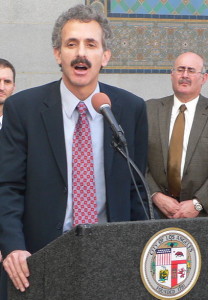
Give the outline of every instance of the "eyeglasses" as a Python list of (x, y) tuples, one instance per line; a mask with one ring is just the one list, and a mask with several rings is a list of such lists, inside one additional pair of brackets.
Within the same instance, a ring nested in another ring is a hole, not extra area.
[(190, 76), (197, 76), (195, 75), (199, 73), (204, 74), (204, 72), (202, 72), (196, 71), (196, 69), (191, 67), (185, 67), (181, 66), (181, 67), (174, 68), (171, 70), (175, 72), (179, 75), (181, 75), (186, 71), (188, 72), (186, 73)]

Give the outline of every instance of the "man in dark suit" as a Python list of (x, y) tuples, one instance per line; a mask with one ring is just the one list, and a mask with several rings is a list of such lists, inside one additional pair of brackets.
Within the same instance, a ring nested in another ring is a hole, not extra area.
[[(171, 74), (172, 84), (174, 95), (158, 99), (154, 99), (147, 101), (147, 107), (149, 131), (148, 158), (147, 180), (149, 185), (152, 196), (152, 200), (159, 210), (161, 217), (174, 218), (185, 218), (201, 216), (207, 216), (208, 210), (208, 153), (207, 149), (208, 135), (208, 99), (199, 94), (203, 85), (207, 79), (206, 69), (202, 57), (192, 52), (187, 52), (180, 55), (175, 61)], [(172, 174), (168, 182), (168, 175), (172, 169), (168, 161), (170, 156), (169, 147), (175, 121), (179, 113), (179, 107), (185, 103), (185, 127), (182, 148), (181, 162), (179, 172), (180, 188), (178, 194), (173, 194), (170, 187), (174, 182), (174, 177)]]
[(6, 99), (13, 94), (15, 87), (15, 79), (16, 73), (15, 69), (11, 63), (9, 61), (2, 58), (0, 58), (0, 130), (2, 126), (3, 114), (3, 106)]
[[(0, 130), (2, 126), (3, 116), (3, 106), (6, 99), (13, 94), (15, 87), (15, 82), (16, 72), (14, 67), (9, 61), (2, 58), (0, 58)], [(2, 256), (0, 250), (0, 268), (1, 266)]]
[[(4, 122), (0, 138), (1, 147), (0, 152), (0, 245), (4, 259), (3, 264), (6, 271), (17, 289), (23, 292), (29, 285), (29, 273), (26, 258), (59, 236), (64, 232), (71, 229), (73, 225), (72, 208), (73, 204), (72, 169), (72, 136), (78, 117), (76, 107), (80, 101), (84, 102), (88, 109), (88, 118), (91, 130), (93, 150), (97, 200), (98, 222), (113, 222), (137, 220), (147, 218), (138, 202), (138, 198), (129, 173), (127, 164), (121, 155), (111, 147), (112, 133), (102, 116), (93, 109), (91, 102), (92, 95), (98, 92), (102, 92), (108, 95), (112, 103), (112, 111), (125, 132), (130, 156), (144, 175), (146, 166), (147, 140), (147, 121), (145, 104), (142, 99), (124, 90), (98, 82), (99, 69), (106, 66), (110, 58), (110, 51), (107, 43), (111, 35), (110, 27), (105, 18), (93, 10), (91, 6), (78, 5), (60, 16), (55, 25), (52, 38), (55, 57), (62, 70), (62, 80), (18, 93), (6, 101), (4, 109)], [(136, 183), (140, 185), (139, 178)]]

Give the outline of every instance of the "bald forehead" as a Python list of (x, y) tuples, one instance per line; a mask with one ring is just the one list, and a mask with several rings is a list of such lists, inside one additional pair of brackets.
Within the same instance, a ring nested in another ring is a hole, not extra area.
[(202, 57), (196, 54), (191, 52), (187, 52), (182, 54), (176, 58), (174, 65), (175, 66), (183, 65), (196, 67), (197, 66), (203, 67), (204, 61)]

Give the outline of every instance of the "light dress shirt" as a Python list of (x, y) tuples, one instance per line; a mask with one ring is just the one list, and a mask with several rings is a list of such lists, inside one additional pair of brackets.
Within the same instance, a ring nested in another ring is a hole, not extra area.
[[(94, 163), (95, 184), (97, 201), (98, 221), (99, 223), (103, 223), (107, 222), (106, 209), (106, 192), (105, 187), (104, 164), (104, 156), (103, 137), (104, 133), (103, 116), (95, 111), (91, 103), (91, 99), (94, 94), (100, 92), (98, 83), (95, 90), (84, 102), (88, 109), (88, 118), (90, 126), (91, 132)], [(71, 229), (73, 225), (73, 206), (72, 183), (72, 145), (74, 129), (78, 119), (78, 112), (76, 109), (76, 105), (81, 101), (74, 95), (69, 91), (62, 80), (60, 87), (62, 106), (65, 140), (67, 163), (68, 189), (68, 193), (67, 206), (63, 229), (63, 232), (67, 231)]]
[(0, 130), (2, 127), (3, 115), (1, 116), (0, 117)]
[(172, 132), (174, 124), (179, 112), (179, 107), (183, 104), (185, 104), (187, 109), (185, 111), (185, 125), (184, 134), (183, 147), (181, 165), (181, 177), (182, 179), (184, 167), (185, 163), (186, 153), (188, 145), (189, 138), (193, 122), (196, 108), (198, 102), (199, 96), (192, 100), (186, 103), (182, 103), (182, 102), (178, 100), (176, 96), (174, 96), (174, 104), (172, 110), (170, 124), (169, 139), (169, 143), (170, 141)]

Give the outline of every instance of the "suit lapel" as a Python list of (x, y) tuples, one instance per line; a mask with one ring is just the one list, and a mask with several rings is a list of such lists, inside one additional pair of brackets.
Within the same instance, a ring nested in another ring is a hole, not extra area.
[(169, 96), (161, 100), (161, 104), (159, 107), (159, 125), (161, 141), (163, 157), (164, 162), (165, 170), (167, 170), (167, 165), (169, 138), (169, 132), (171, 115), (173, 103), (173, 96)]
[[(45, 99), (44, 104), (44, 108), (42, 112), (42, 116), (52, 150), (59, 169), (65, 183), (67, 185), (67, 166), (66, 157), (65, 142), (63, 122), (62, 109), (60, 91), (60, 82), (53, 85), (49, 96)], [(104, 158), (105, 172), (106, 176), (109, 176), (111, 170), (113, 158), (115, 150), (111, 145), (112, 139), (112, 131), (109, 125), (105, 119), (104, 122)], [(106, 88), (105, 84), (100, 83), (100, 91), (108, 95), (112, 103), (112, 111), (114, 115), (119, 123), (120, 117), (120, 105), (116, 94), (111, 91), (111, 92)]]
[(50, 92), (48, 97), (44, 102), (44, 108), (42, 112), (42, 116), (43, 120), (47, 133), (50, 145), (56, 162), (62, 177), (67, 186), (67, 164), (66, 157), (65, 142), (63, 122), (62, 109), (60, 91), (60, 82), (53, 85)]
[(200, 95), (196, 109), (196, 110), (189, 139), (186, 155), (184, 170), (184, 172), (185, 172), (190, 162), (192, 156), (194, 152), (198, 142), (200, 138), (204, 128), (207, 122), (208, 118), (208, 108), (207, 99)]
[[(111, 146), (112, 140), (112, 131), (110, 127), (110, 126), (104, 118), (104, 162), (105, 172), (106, 176), (109, 176), (111, 170), (114, 154), (116, 150)], [(121, 110), (119, 102), (116, 94), (112, 92), (108, 92), (110, 91), (106, 88), (105, 84), (99, 83), (100, 87), (100, 91), (106, 94), (110, 98), (112, 106), (111, 108), (113, 113), (115, 117), (119, 124), (120, 117), (120, 114)]]

